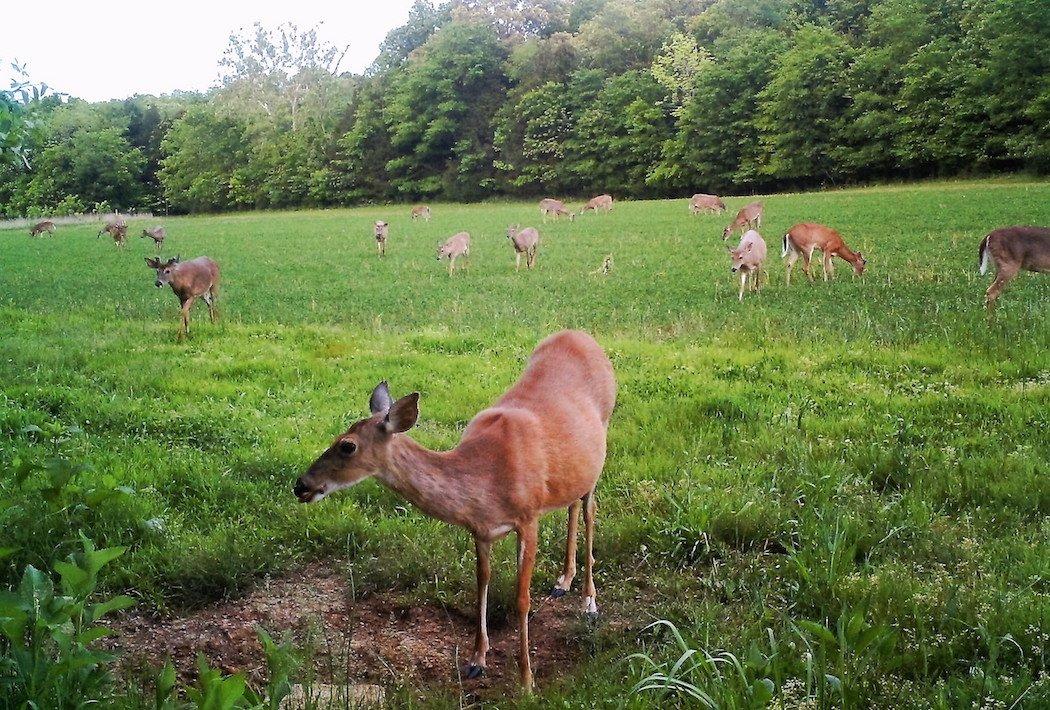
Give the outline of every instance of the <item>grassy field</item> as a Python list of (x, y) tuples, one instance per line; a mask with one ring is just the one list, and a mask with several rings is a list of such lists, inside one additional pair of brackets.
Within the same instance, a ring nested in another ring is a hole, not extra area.
[[(21, 232), (0, 231), (0, 464), (58, 454), (92, 466), (56, 492), (45, 475), (0, 478), (0, 547), (18, 548), (2, 565), (7, 583), (29, 562), (43, 569), (77, 545), (75, 531), (130, 550), (103, 580), (109, 590), (129, 590), (144, 606), (179, 611), (240, 594), (258, 579), (316, 559), (349, 558), (359, 590), (389, 590), (465, 610), (473, 606), (473, 547), (467, 534), (422, 517), (373, 481), (312, 506), (299, 506), (289, 490), (295, 478), (344, 426), (364, 415), (373, 385), (387, 378), (394, 394), (422, 392), (417, 439), (430, 447), (452, 447), (466, 422), (514, 381), (534, 343), (558, 328), (586, 328), (608, 349), (621, 386), (605, 472), (598, 490), (597, 584), (606, 614), (631, 619), (630, 634), (599, 626), (579, 632), (585, 662), (538, 689), (539, 700), (504, 700), (507, 705), (554, 701), (585, 708), (598, 701), (667, 707), (663, 691), (629, 691), (655, 669), (701, 689), (724, 707), (746, 707), (762, 701), (767, 678), (780, 705), (847, 706), (1032, 707), (1050, 702), (1047, 649), (1050, 613), (1050, 278), (1025, 273), (1008, 288), (993, 320), (980, 307), (989, 278), (977, 275), (977, 241), (997, 225), (1050, 223), (1050, 183), (1013, 180), (929, 183), (765, 197), (770, 283), (740, 304), (720, 233), (730, 216), (689, 217), (684, 200), (620, 203), (613, 213), (542, 225), (533, 204), (435, 205), (431, 223), (411, 222), (405, 206), (165, 219), (169, 254), (212, 256), (222, 267), (221, 321), (213, 326), (199, 304), (188, 341), (177, 341), (177, 301), (144, 264), (153, 243), (135, 238), (121, 251), (86, 224), (34, 241)], [(784, 286), (779, 239), (798, 220), (830, 223), (870, 260), (861, 280), (841, 261), (835, 282)], [(534, 591), (537, 596), (555, 579), (565, 522), (560, 514), (544, 521)], [(504, 229), (513, 222), (541, 228), (538, 269), (516, 274)], [(437, 241), (465, 228), (473, 236), (470, 268), (451, 278), (434, 257)], [(497, 617), (512, 609), (513, 542), (497, 545), (492, 603)], [(687, 648), (728, 652), (741, 663), (688, 663), (671, 671), (682, 650), (672, 633), (642, 628), (658, 618), (674, 622)], [(377, 259), (370, 224), (381, 217), (392, 225), (387, 258)], [(455, 705), (455, 689), (441, 688), (427, 697)], [(615, 269), (606, 277), (591, 274), (611, 252)], [(673, 702), (702, 705), (686, 688)], [(733, 212), (749, 198), (731, 198)]]

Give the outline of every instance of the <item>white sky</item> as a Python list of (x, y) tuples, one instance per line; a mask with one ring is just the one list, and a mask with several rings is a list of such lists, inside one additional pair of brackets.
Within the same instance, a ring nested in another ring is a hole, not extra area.
[(177, 90), (204, 90), (216, 83), (218, 65), (230, 33), (259, 21), (268, 27), (291, 21), (305, 28), (322, 21), (319, 37), (340, 47), (350, 44), (340, 69), (358, 72), (370, 64), (387, 32), (406, 21), (413, 0), (380, 0), (376, 2), (297, 0), (181, 0), (151, 1), (101, 0), (94, 2), (59, 0), (31, 0), (6, 3), (2, 15), (11, 22), (0, 28), (0, 84), (6, 88), (10, 78), (9, 63), (15, 59), (26, 64), (33, 82), (46, 82), (56, 90), (89, 100), (121, 99), (137, 93), (162, 94)]

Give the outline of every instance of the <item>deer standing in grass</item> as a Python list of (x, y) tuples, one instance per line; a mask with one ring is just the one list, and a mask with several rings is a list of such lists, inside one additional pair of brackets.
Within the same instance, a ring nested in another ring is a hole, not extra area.
[(690, 213), (694, 216), (702, 212), (721, 213), (725, 211), (726, 207), (721, 198), (715, 195), (698, 193), (693, 195), (690, 200), (689, 207)]
[(124, 219), (118, 213), (112, 220), (108, 221), (98, 234), (97, 238), (101, 237), (105, 232), (111, 236), (118, 247), (124, 247), (126, 242), (127, 232), (128, 227)]
[(738, 229), (744, 231), (750, 229), (756, 229), (760, 228), (764, 207), (762, 202), (756, 201), (748, 204), (738, 212), (735, 218), (723, 231), (723, 240), (726, 240), (732, 233)]
[(414, 220), (418, 218), (421, 218), (428, 222), (431, 220), (431, 210), (429, 206), (425, 205), (417, 205), (412, 208), (411, 213), (411, 219)]
[(162, 249), (166, 236), (166, 229), (160, 225), (151, 229), (143, 229), (140, 238), (150, 238), (154, 243), (158, 251)]
[(596, 214), (599, 210), (606, 212), (611, 212), (613, 208), (613, 199), (611, 195), (605, 194), (594, 197), (588, 201), (581, 210), (580, 215), (589, 210)]
[(50, 235), (53, 235), (55, 231), (55, 225), (53, 221), (49, 220), (37, 222), (32, 228), (29, 233), (31, 237), (35, 237), (46, 232)]
[(204, 256), (184, 262), (177, 256), (164, 262), (159, 259), (150, 257), (145, 259), (147, 265), (156, 271), (155, 287), (160, 288), (168, 284), (180, 301), (182, 319), (180, 333), (181, 338), (189, 335), (190, 310), (196, 298), (203, 298), (208, 307), (210, 319), (214, 323), (217, 318), (215, 303), (218, 293), (220, 272), (217, 264), (209, 258)]
[(816, 223), (800, 223), (792, 227), (783, 237), (782, 258), (786, 258), (786, 283), (790, 286), (792, 270), (799, 257), (803, 257), (803, 270), (809, 280), (813, 281), (811, 261), (814, 250), (822, 251), (823, 276), (825, 282), (834, 274), (833, 257), (837, 256), (851, 264), (856, 275), (863, 275), (867, 261), (860, 252), (853, 252), (845, 243), (841, 235), (835, 229)]
[(544, 198), (539, 204), (539, 208), (544, 221), (547, 221), (548, 216), (553, 216), (554, 220), (562, 216), (567, 216), (571, 222), (576, 216), (570, 211), (569, 211), (564, 203), (558, 200), (550, 198)]
[(517, 533), (517, 597), (520, 681), (527, 691), (532, 687), (528, 626), (531, 579), (536, 556), (539, 517), (557, 509), (568, 510), (567, 545), (563, 571), (550, 595), (562, 596), (570, 589), (576, 570), (576, 539), (579, 512), (583, 508), (585, 552), (584, 612), (597, 615), (596, 594), (593, 578), (593, 544), (596, 485), (605, 463), (608, 425), (615, 403), (617, 387), (611, 363), (598, 343), (587, 332), (563, 331), (548, 337), (535, 348), (520, 379), (491, 407), (477, 414), (468, 424), (457, 447), (448, 452), (429, 451), (404, 434), (418, 421), (419, 392), (393, 401), (384, 381), (372, 391), (369, 417), (357, 422), (331, 444), (297, 481), (292, 492), (306, 504), (372, 476), (434, 518), (468, 529), (474, 537), (477, 560), (477, 630), (473, 654), (465, 676), (472, 679), (484, 674), (489, 646), (486, 619), (491, 544), (513, 531)]
[(456, 259), (460, 257), (469, 258), (470, 242), (470, 236), (468, 232), (460, 232), (451, 237), (442, 244), (438, 246), (437, 253), (437, 261), (447, 258), (449, 261), (449, 275), (452, 276), (455, 269), (455, 265)]
[(389, 230), (389, 226), (387, 222), (383, 221), (376, 221), (374, 225), (374, 234), (377, 246), (378, 254), (381, 258), (385, 256), (386, 246)]
[(751, 229), (745, 233), (736, 249), (728, 248), (732, 263), (731, 270), (734, 274), (740, 272), (740, 287), (738, 299), (741, 303), (749, 280), (751, 292), (757, 292), (760, 286), (761, 274), (767, 254), (767, 245), (757, 231)]
[(525, 254), (527, 268), (531, 270), (534, 266), (540, 238), (539, 232), (534, 228), (530, 227), (523, 229), (519, 225), (507, 228), (507, 236), (515, 250), (516, 262), (515, 270), (519, 271), (521, 258)]
[(986, 292), (986, 308), (993, 308), (998, 297), (1009, 282), (1022, 270), (1045, 273), (1050, 272), (1050, 228), (1023, 226), (1014, 226), (991, 231), (981, 242), (979, 248), (979, 269), (981, 275), (985, 275), (991, 264), (995, 265), (996, 277)]

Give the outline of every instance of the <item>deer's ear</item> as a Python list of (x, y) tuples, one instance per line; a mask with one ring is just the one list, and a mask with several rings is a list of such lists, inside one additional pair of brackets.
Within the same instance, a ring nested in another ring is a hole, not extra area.
[(420, 395), (417, 391), (399, 399), (391, 405), (385, 420), (385, 428), (390, 433), (399, 433), (407, 431), (416, 423), (419, 414), (418, 403)]
[(387, 382), (384, 380), (377, 385), (371, 394), (369, 406), (370, 412), (374, 415), (386, 413), (390, 408), (392, 403), (392, 399), (389, 392)]
[(145, 262), (149, 268), (155, 269), (159, 267), (159, 263), (157, 259), (150, 257), (146, 257)]

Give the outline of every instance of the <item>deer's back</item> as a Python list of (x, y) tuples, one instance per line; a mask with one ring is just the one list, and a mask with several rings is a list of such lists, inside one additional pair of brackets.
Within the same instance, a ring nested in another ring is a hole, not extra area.
[(751, 251), (748, 256), (747, 263), (756, 264), (761, 264), (765, 259), (767, 255), (767, 246), (764, 240), (756, 230), (749, 230), (742, 238), (738, 248), (745, 249), (750, 243), (751, 247)]
[(998, 262), (1009, 261), (1018, 263), (1022, 268), (1034, 271), (1050, 271), (1050, 229), (1041, 227), (1021, 226), (1013, 226), (992, 231), (988, 236), (988, 248), (993, 258)]
[(188, 295), (198, 296), (204, 293), (219, 282), (220, 272), (218, 265), (208, 257), (202, 256), (180, 263), (171, 282), (177, 293)]
[(788, 233), (792, 242), (801, 248), (813, 246), (822, 250), (838, 248), (844, 244), (844, 240), (836, 230), (818, 223), (800, 223), (793, 226)]
[(520, 252), (526, 251), (536, 246), (539, 240), (539, 232), (534, 228), (529, 227), (522, 230), (515, 235), (512, 239), (516, 250)]

